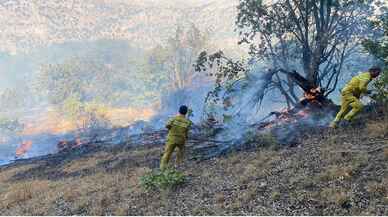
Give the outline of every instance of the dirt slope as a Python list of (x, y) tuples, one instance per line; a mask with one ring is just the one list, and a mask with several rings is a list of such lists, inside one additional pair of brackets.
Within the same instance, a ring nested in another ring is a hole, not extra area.
[(313, 135), (306, 135), (296, 147), (281, 147), (273, 146), (245, 152), (236, 152), (223, 157), (200, 162), (189, 161), (181, 168), (187, 176), (185, 184), (169, 191), (160, 192), (156, 191), (146, 192), (139, 186), (139, 177), (152, 169), (157, 168), (162, 150), (162, 146), (147, 146), (134, 149), (124, 144), (118, 147), (107, 148), (92, 146), (87, 150), (80, 150), (71, 153), (24, 161), (0, 168), (0, 214), (5, 215), (161, 215), (347, 215), (388, 215), (388, 123), (387, 119), (374, 119), (360, 125), (344, 129), (323, 131)]

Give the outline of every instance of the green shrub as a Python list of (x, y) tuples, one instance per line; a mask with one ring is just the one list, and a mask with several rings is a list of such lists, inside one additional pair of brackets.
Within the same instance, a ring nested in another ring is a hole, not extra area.
[(388, 102), (388, 71), (385, 71), (374, 83), (374, 89), (375, 91), (372, 97), (375, 101), (381, 104), (387, 104)]
[(83, 102), (80, 97), (76, 94), (70, 96), (64, 100), (62, 107), (62, 113), (69, 119), (76, 124), (79, 129), (89, 129), (110, 128), (111, 124), (106, 115), (108, 112), (108, 107), (101, 103), (97, 102), (97, 100), (89, 102)]
[(229, 115), (225, 115), (224, 113), (223, 118), (223, 122), (225, 123), (229, 123), (233, 120), (233, 116)]
[(384, 15), (376, 17), (379, 19), (371, 21), (371, 26), (378, 31), (383, 31), (382, 37), (377, 38), (372, 40), (368, 39), (363, 42), (363, 47), (379, 61), (382, 65), (385, 70), (380, 76), (377, 80), (374, 85), (375, 93), (372, 97), (379, 103), (385, 105), (388, 103), (388, 36), (388, 15), (384, 13)]
[(147, 190), (155, 189), (160, 190), (162, 190), (170, 188), (177, 186), (181, 184), (185, 181), (185, 176), (181, 172), (171, 169), (165, 169), (167, 170), (159, 171), (153, 171), (149, 173), (146, 174), (140, 178), (140, 183), (143, 188)]

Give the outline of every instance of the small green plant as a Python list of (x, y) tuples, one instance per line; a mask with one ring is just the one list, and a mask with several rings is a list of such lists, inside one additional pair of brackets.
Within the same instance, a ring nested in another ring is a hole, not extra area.
[(372, 97), (376, 102), (383, 104), (387, 104), (388, 102), (388, 71), (386, 71), (382, 73), (382, 74), (374, 83), (374, 89), (375, 91)]
[(146, 174), (140, 178), (140, 184), (144, 189), (148, 190), (155, 189), (162, 190), (170, 188), (177, 186), (181, 184), (185, 181), (185, 177), (183, 173), (172, 169), (165, 169), (167, 170), (159, 171), (153, 171), (149, 173)]
[(271, 199), (275, 201), (279, 200), (281, 197), (281, 193), (278, 191), (273, 191), (271, 194)]
[(223, 118), (223, 122), (226, 123), (230, 123), (232, 121), (233, 117), (230, 115), (225, 115), (224, 113)]

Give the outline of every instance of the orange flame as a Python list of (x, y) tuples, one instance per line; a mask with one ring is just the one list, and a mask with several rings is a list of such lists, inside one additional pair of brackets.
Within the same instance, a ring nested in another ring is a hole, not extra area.
[(317, 97), (321, 92), (321, 88), (319, 87), (312, 89), (309, 91), (304, 93), (304, 98), (310, 101), (315, 100)]
[(16, 151), (15, 155), (18, 157), (20, 157), (26, 153), (30, 150), (32, 146), (32, 142), (30, 141), (23, 141), (21, 145), (16, 149)]

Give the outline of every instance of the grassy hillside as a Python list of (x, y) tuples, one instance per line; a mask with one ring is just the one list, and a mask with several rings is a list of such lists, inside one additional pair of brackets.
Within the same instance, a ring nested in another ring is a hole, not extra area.
[(386, 113), (384, 117), (370, 117), (368, 121), (349, 128), (321, 132), (303, 137), (303, 141), (293, 147), (281, 147), (274, 145), (256, 150), (232, 153), (226, 156), (201, 162), (189, 160), (181, 169), (187, 177), (184, 184), (165, 190), (153, 190), (145, 191), (140, 184), (139, 178), (158, 166), (163, 146), (148, 146), (132, 148), (124, 144), (120, 146), (108, 148), (94, 145), (87, 150), (80, 150), (70, 153), (23, 161), (0, 168), (0, 213), (4, 215), (141, 215), (318, 215), (382, 215), (388, 213), (388, 118)]

